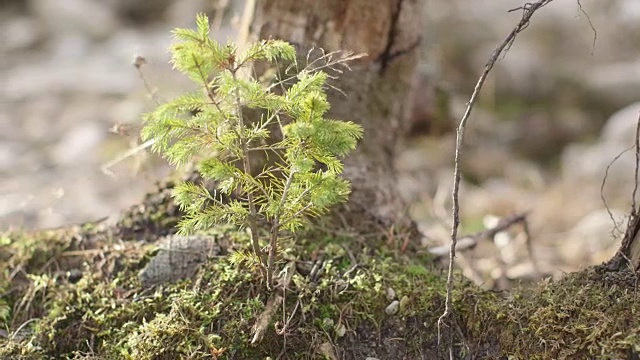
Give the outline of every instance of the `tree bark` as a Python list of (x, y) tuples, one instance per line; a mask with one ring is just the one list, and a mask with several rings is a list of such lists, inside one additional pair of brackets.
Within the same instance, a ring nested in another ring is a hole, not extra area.
[(411, 95), (419, 52), (423, 0), (332, 0), (326, 1), (304, 0), (260, 0), (255, 3), (250, 29), (252, 40), (274, 38), (283, 39), (295, 45), (306, 54), (305, 49), (320, 48), (328, 52), (340, 50), (369, 54), (351, 64), (352, 71), (345, 72), (332, 84), (344, 92), (330, 91), (329, 98), (332, 108), (328, 115), (332, 118), (354, 121), (364, 127), (364, 137), (355, 152), (345, 160), (345, 176), (352, 181), (353, 187), (348, 211), (344, 214), (349, 224), (358, 228), (370, 226), (362, 217), (367, 215), (385, 227), (411, 224), (405, 212), (406, 207), (397, 191), (393, 158), (409, 127), (409, 112), (411, 108)]
[(606, 265), (609, 269), (616, 270), (628, 268), (637, 273), (640, 273), (640, 214), (638, 213), (638, 209), (633, 209), (628, 221), (627, 228), (620, 247), (615, 255)]

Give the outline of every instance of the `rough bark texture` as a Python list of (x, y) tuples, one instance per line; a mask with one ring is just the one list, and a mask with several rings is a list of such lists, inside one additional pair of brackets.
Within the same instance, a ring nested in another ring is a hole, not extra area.
[(254, 38), (278, 38), (291, 42), (303, 50), (313, 47), (322, 48), (327, 52), (342, 50), (369, 54), (351, 64), (353, 71), (344, 73), (333, 84), (345, 93), (332, 92), (329, 99), (332, 106), (329, 117), (353, 121), (363, 125), (365, 132), (364, 138), (355, 153), (346, 159), (345, 174), (353, 183), (353, 190), (347, 219), (352, 226), (360, 222), (363, 212), (373, 216), (384, 226), (407, 224), (405, 206), (397, 192), (393, 156), (408, 128), (411, 94), (416, 64), (418, 60), (423, 0), (336, 0), (326, 1), (304, 0), (272, 0), (257, 2), (250, 32)]
[(607, 264), (608, 268), (616, 270), (627, 267), (640, 274), (640, 217), (638, 214), (638, 210), (634, 209), (631, 214), (627, 226), (627, 228), (619, 249), (616, 254)]

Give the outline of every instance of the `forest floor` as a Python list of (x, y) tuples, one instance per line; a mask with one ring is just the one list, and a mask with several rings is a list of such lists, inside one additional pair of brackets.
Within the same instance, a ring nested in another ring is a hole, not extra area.
[[(171, 216), (174, 209), (162, 190), (147, 197), (147, 202), (124, 213), (120, 218), (54, 230), (30, 232), (5, 232), (0, 239), (0, 261), (4, 270), (0, 276), (0, 316), (8, 331), (0, 332), (0, 358), (23, 359), (63, 358), (84, 359), (166, 359), (189, 358), (230, 359), (429, 359), (448, 358), (449, 344), (456, 358), (624, 359), (640, 353), (640, 323), (637, 278), (630, 272), (610, 272), (603, 266), (568, 275), (561, 280), (521, 285), (508, 292), (484, 290), (457, 274), (453, 294), (455, 321), (438, 329), (438, 319), (444, 310), (446, 283), (444, 272), (431, 255), (401, 250), (402, 243), (390, 240), (390, 233), (350, 234), (325, 224), (303, 231), (285, 247), (279, 289), (268, 292), (257, 271), (236, 255), (250, 250), (247, 232), (223, 226), (189, 239), (191, 246), (199, 239), (207, 240), (191, 259), (192, 269), (175, 278), (176, 270), (149, 272), (149, 266), (164, 254), (187, 253), (194, 247), (176, 249), (158, 240), (162, 234), (178, 243), (178, 237), (170, 235), (176, 218)], [(168, 216), (160, 219), (153, 211), (165, 212)]]

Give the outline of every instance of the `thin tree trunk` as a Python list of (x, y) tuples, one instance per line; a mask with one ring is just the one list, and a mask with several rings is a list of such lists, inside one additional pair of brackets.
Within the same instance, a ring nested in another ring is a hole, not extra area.
[(342, 50), (369, 54), (351, 64), (352, 70), (346, 72), (332, 84), (345, 92), (330, 91), (329, 100), (332, 106), (328, 117), (357, 122), (364, 127), (364, 137), (354, 154), (345, 159), (345, 175), (354, 183), (348, 212), (343, 213), (350, 225), (359, 228), (372, 225), (364, 223), (363, 218), (373, 218), (384, 227), (410, 223), (406, 216), (406, 207), (397, 191), (393, 157), (409, 127), (410, 102), (421, 37), (422, 0), (329, 0), (325, 1), (309, 0), (258, 0), (252, 9), (253, 15), (250, 32), (251, 40), (277, 38), (289, 41), (304, 51), (313, 47), (323, 49), (327, 52)]
[(634, 209), (628, 221), (627, 228), (619, 249), (613, 258), (607, 263), (607, 267), (614, 270), (618, 270), (624, 268), (629, 268), (637, 272), (640, 272), (640, 216), (637, 209)]

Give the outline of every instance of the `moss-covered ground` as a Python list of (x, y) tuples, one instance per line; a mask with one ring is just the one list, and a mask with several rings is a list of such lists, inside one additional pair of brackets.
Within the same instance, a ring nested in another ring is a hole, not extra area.
[[(456, 323), (442, 329), (442, 346), (438, 346), (437, 320), (444, 310), (445, 282), (443, 272), (431, 259), (397, 251), (383, 234), (367, 238), (333, 234), (320, 230), (308, 230), (286, 246), (281, 268), (291, 271), (286, 289), (269, 293), (257, 273), (233, 254), (250, 248), (245, 232), (225, 227), (211, 232), (224, 250), (201, 265), (193, 277), (178, 282), (143, 289), (137, 275), (157, 249), (153, 242), (133, 239), (125, 240), (92, 224), (77, 227), (37, 232), (7, 231), (0, 236), (0, 359), (367, 359), (435, 359), (448, 357), (447, 340), (453, 339), (454, 354), (459, 358), (542, 359), (627, 359), (640, 352), (640, 303), (637, 291), (638, 282), (632, 273), (610, 273), (599, 267), (566, 276), (562, 281), (523, 285), (510, 292), (484, 291), (460, 277), (453, 293)], [(272, 299), (281, 299), (266, 320), (263, 335), (252, 343), (258, 318), (265, 319), (265, 308)], [(389, 316), (385, 310), (394, 299), (399, 301), (398, 313)]]

